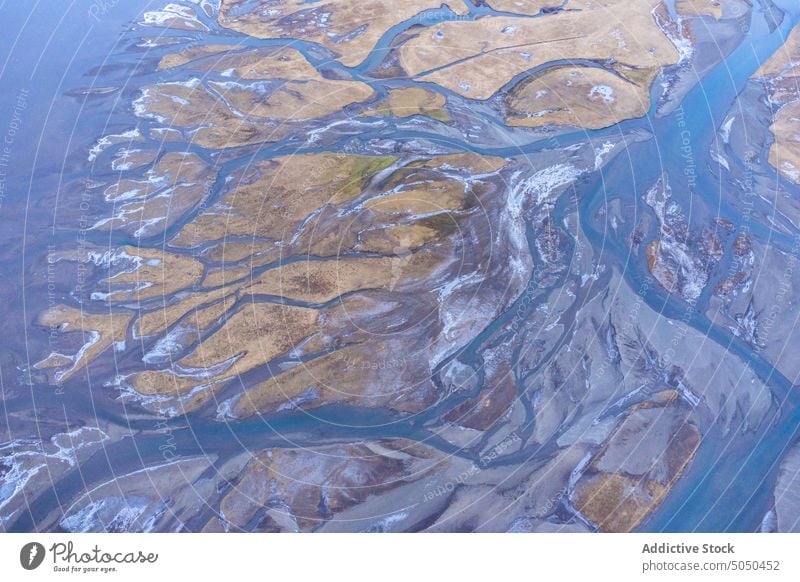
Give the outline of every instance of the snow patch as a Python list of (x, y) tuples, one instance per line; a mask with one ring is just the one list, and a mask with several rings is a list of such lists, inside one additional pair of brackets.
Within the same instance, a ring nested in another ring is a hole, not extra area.
[(613, 103), (615, 100), (615, 96), (613, 88), (609, 86), (605, 85), (596, 85), (588, 92), (588, 97), (593, 100), (598, 98), (602, 99), (605, 103)]

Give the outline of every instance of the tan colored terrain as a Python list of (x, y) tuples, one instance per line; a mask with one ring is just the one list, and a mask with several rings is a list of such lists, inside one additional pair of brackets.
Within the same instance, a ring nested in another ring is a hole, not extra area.
[(142, 24), (149, 26), (179, 30), (188, 31), (207, 31), (208, 27), (199, 20), (194, 9), (190, 7), (174, 3), (168, 3), (160, 10), (152, 10), (144, 13)]
[[(290, 47), (262, 47), (219, 54), (218, 58), (202, 62), (192, 62), (191, 69), (206, 71), (222, 71), (233, 80), (239, 79), (250, 80), (275, 79), (289, 79), (295, 81), (301, 81), (320, 80), (325, 78), (307, 60), (298, 50)], [(184, 54), (184, 50), (174, 54), (176, 58)]]
[(424, 115), (446, 123), (452, 120), (445, 107), (447, 98), (440, 94), (422, 87), (408, 87), (410, 88), (390, 89), (386, 102), (377, 108), (374, 112), (381, 115), (390, 115), (398, 117), (408, 117), (416, 115)]
[(185, 83), (165, 83), (148, 86), (142, 90), (142, 96), (135, 102), (136, 112), (140, 117), (154, 118), (169, 126), (192, 130), (191, 141), (201, 146), (216, 149), (239, 146), (280, 139), (282, 129), (275, 125), (258, 125), (246, 120), (232, 112), (224, 100), (208, 91), (200, 80), (196, 79)]
[(134, 332), (137, 337), (144, 337), (165, 332), (170, 327), (191, 313), (196, 330), (204, 330), (220, 317), (231, 304), (235, 297), (236, 287), (231, 287), (205, 292), (195, 292), (188, 295), (178, 302), (173, 304), (168, 304), (164, 302), (163, 306), (158, 307), (143, 314), (136, 322), (134, 326)]
[[(250, 262), (240, 265), (235, 266), (228, 264), (224, 264), (220, 266), (209, 268), (203, 281), (204, 287), (212, 287), (225, 286), (230, 287), (234, 286), (239, 282), (250, 279), (252, 274), (252, 268), (279, 259), (281, 254), (279, 249), (273, 249), (274, 252), (265, 257), (262, 255), (252, 255)], [(229, 262), (233, 262), (232, 258)]]
[(502, 12), (506, 12), (527, 15), (537, 15), (544, 9), (550, 9), (559, 7), (563, 4), (563, 0), (488, 0), (487, 4), (493, 9)]
[(678, 14), (689, 16), (711, 16), (718, 20), (723, 16), (723, 0), (676, 0), (675, 6)]
[(534, 127), (553, 124), (562, 125), (573, 125), (590, 129), (597, 129), (612, 126), (623, 120), (643, 116), (649, 108), (649, 82), (643, 87), (604, 69), (585, 67), (562, 67), (550, 70), (520, 83), (509, 92), (506, 101), (510, 111), (507, 120), (508, 125)]
[(133, 198), (145, 198), (164, 189), (182, 184), (208, 180), (209, 169), (206, 163), (196, 154), (190, 153), (168, 152), (162, 156), (155, 166), (146, 172), (144, 181), (127, 177), (115, 182), (104, 190), (104, 195), (108, 201), (121, 201)]
[(455, 210), (460, 208), (464, 202), (465, 190), (463, 185), (452, 180), (448, 181), (427, 182), (419, 186), (413, 186), (409, 189), (373, 198), (364, 203), (364, 207), (378, 213), (385, 214), (425, 214), (447, 210)]
[(178, 52), (166, 55), (160, 59), (157, 70), (161, 71), (179, 67), (188, 63), (214, 55), (219, 55), (228, 51), (240, 49), (240, 45), (211, 44), (183, 48)]
[[(440, 0), (410, 0), (392, 4), (390, 8), (382, 0), (329, 0), (321, 5), (310, 5), (302, 0), (264, 0), (242, 15), (234, 15), (234, 11), (244, 4), (245, 0), (223, 0), (218, 20), (222, 26), (257, 38), (296, 38), (316, 42), (337, 54), (340, 61), (347, 66), (355, 66), (366, 57), (384, 33), (393, 26), (409, 19), (425, 10), (438, 8), (444, 3)], [(460, 1), (450, 2), (453, 11), (466, 14), (466, 6)]]
[(177, 363), (184, 368), (201, 369), (222, 366), (219, 371), (204, 374), (202, 378), (176, 375), (169, 371), (145, 371), (134, 376), (132, 386), (142, 394), (181, 394), (201, 385), (224, 379), (233, 378), (269, 361), (286, 352), (317, 331), (316, 321), (318, 314), (316, 310), (266, 303), (254, 303), (246, 305), (229, 317), (222, 327), (204, 341), (191, 353)]
[(294, 406), (312, 408), (321, 404), (338, 403), (349, 403), (367, 407), (388, 406), (400, 411), (412, 412), (422, 410), (432, 402), (434, 388), (424, 367), (422, 375), (409, 364), (398, 368), (390, 366), (370, 366), (386, 348), (384, 342), (372, 341), (365, 345), (350, 346), (333, 353), (310, 360), (252, 387), (235, 401), (230, 413), (234, 418), (245, 418), (261, 412), (268, 412), (285, 408), (289, 402)]
[(211, 261), (227, 263), (240, 261), (257, 253), (266, 250), (266, 246), (257, 240), (253, 240), (245, 242), (238, 242), (227, 240), (219, 243), (211, 248), (205, 255)]
[(678, 62), (678, 52), (657, 25), (651, 13), (661, 0), (636, 0), (645, 5), (632, 11), (627, 0), (583, 0), (570, 3), (570, 10), (532, 19), (508, 17), (487, 17), (471, 22), (444, 22), (425, 29), (400, 48), (400, 64), (410, 75), (439, 84), (462, 95), (477, 99), (488, 99), (517, 75), (549, 62), (564, 59), (587, 59), (605, 61), (610, 58), (630, 67), (650, 69)]
[[(251, 414), (254, 406), (270, 409), (296, 405), (310, 389), (315, 390), (314, 372), (342, 379), (342, 386), (319, 386), (321, 396), (306, 402), (355, 402), (368, 406), (387, 406), (402, 410), (418, 410), (430, 403), (434, 394), (424, 350), (410, 355), (399, 339), (381, 340), (377, 316), (394, 323), (433, 315), (430, 326), (412, 332), (425, 344), (438, 333), (436, 298), (450, 268), (460, 268), (455, 242), (460, 235), (459, 221), (470, 215), (484, 189), (479, 176), (499, 171), (508, 161), (471, 154), (443, 155), (396, 165), (398, 158), (334, 154), (308, 154), (271, 159), (241, 170), (230, 182), (229, 190), (185, 227), (171, 244), (186, 246), (234, 237), (255, 242), (232, 242), (232, 256), (243, 263), (206, 270), (196, 259), (168, 252), (121, 250), (141, 260), (135, 269), (115, 276), (109, 301), (164, 299), (155, 305), (147, 305), (133, 327), (135, 336), (164, 339), (168, 330), (175, 331), (179, 349), (202, 341), (172, 366), (135, 373), (127, 381), (140, 395), (178, 399), (173, 409), (190, 411), (212, 398), (227, 382), (289, 353), (314, 359), (251, 388), (231, 409), (231, 415)], [(348, 249), (383, 253), (382, 257), (295, 261), (254, 274), (253, 266), (304, 253), (335, 257)], [(272, 303), (249, 303), (264, 294), (315, 304), (337, 302), (322, 309), (308, 309)], [(226, 258), (219, 246), (210, 253), (218, 259)], [(398, 359), (402, 353), (403, 365), (379, 363)], [(313, 356), (335, 347), (336, 355)]]
[(774, 135), (775, 141), (769, 152), (769, 163), (781, 172), (784, 177), (796, 184), (800, 184), (800, 101), (795, 101), (782, 107), (778, 112), (770, 129)]
[(191, 130), (191, 140), (201, 146), (218, 149), (280, 139), (287, 129), (279, 127), (278, 122), (316, 118), (340, 111), (347, 105), (369, 99), (375, 92), (365, 83), (340, 79), (326, 79), (297, 50), (290, 48), (266, 48), (226, 54), (234, 45), (209, 45), (186, 48), (162, 58), (159, 67), (167, 69), (195, 62), (209, 56), (218, 55), (212, 62), (199, 64), (199, 68), (207, 70), (231, 70), (239, 79), (256, 80), (279, 80), (284, 82), (265, 95), (262, 87), (238, 82), (219, 83), (209, 81), (206, 85), (197, 78), (183, 83), (162, 83), (145, 87), (135, 105), (137, 115), (157, 119), (169, 126)]
[(694, 456), (701, 439), (698, 429), (687, 421), (688, 408), (680, 403), (678, 394), (671, 390), (657, 394), (651, 401), (635, 407), (592, 460), (589, 466), (577, 483), (573, 501), (576, 508), (603, 532), (629, 532), (636, 528), (664, 498)]
[(134, 270), (120, 273), (106, 279), (101, 285), (107, 286), (108, 294), (106, 298), (109, 301), (139, 301), (159, 297), (163, 297), (196, 284), (203, 275), (203, 265), (195, 259), (157, 249), (132, 247), (128, 246), (121, 249), (127, 254), (140, 259), (138, 267)]
[(239, 185), (183, 229), (172, 243), (181, 246), (193, 246), (202, 242), (220, 240), (233, 236), (256, 237), (277, 241), (289, 241), (306, 217), (324, 206), (345, 202), (359, 195), (369, 179), (394, 161), (393, 157), (368, 157), (329, 153), (283, 157), (261, 163)]
[[(396, 161), (394, 157), (370, 157), (335, 154), (311, 154), (278, 158), (255, 165), (233, 180), (231, 189), (183, 229), (170, 244), (182, 247), (192, 247), (204, 242), (219, 241), (207, 256), (216, 261), (225, 261), (225, 265), (209, 269), (203, 285), (210, 287), (244, 281), (253, 268), (301, 253), (322, 256), (337, 256), (349, 250), (405, 254), (427, 243), (458, 232), (459, 227), (453, 213), (465, 211), (473, 205), (481, 187), (478, 182), (467, 186), (456, 177), (445, 177), (442, 172), (479, 174), (495, 172), (507, 162), (499, 158), (484, 158), (471, 154), (446, 155), (412, 162), (392, 171), (376, 191), (343, 220), (338, 214), (342, 205), (352, 203), (378, 174)], [(233, 236), (250, 242), (234, 242)], [(231, 264), (249, 258), (246, 264)]]
[(126, 148), (119, 151), (113, 160), (111, 165), (113, 171), (126, 171), (140, 168), (151, 163), (157, 158), (158, 150), (134, 149)]
[(769, 163), (781, 173), (783, 178), (800, 185), (800, 100), (800, 28), (795, 27), (788, 36), (785, 43), (760, 68), (754, 76), (767, 84), (771, 103), (779, 106), (770, 129), (774, 137), (774, 142), (769, 151)]
[(180, 365), (191, 368), (205, 368), (241, 356), (226, 373), (237, 375), (269, 361), (289, 350), (318, 330), (316, 325), (318, 314), (317, 310), (267, 303), (254, 303), (245, 305), (227, 320), (221, 329), (214, 333), (194, 350), (191, 354), (180, 361)]
[(271, 51), (265, 49), (232, 55), (213, 64), (215, 69), (235, 68), (235, 72), (241, 79), (281, 79), (285, 82), (266, 97), (260, 90), (241, 83), (221, 83), (209, 82), (209, 86), (219, 94), (236, 110), (249, 117), (258, 117), (288, 120), (318, 118), (341, 110), (347, 105), (363, 101), (371, 97), (375, 93), (366, 83), (355, 81), (326, 79), (295, 49), (285, 48)]
[(778, 49), (768, 60), (764, 62), (754, 76), (757, 78), (771, 78), (788, 75), (792, 76), (796, 76), (800, 75), (800, 36), (800, 28), (794, 27), (788, 36), (783, 46)]
[(442, 234), (441, 230), (422, 224), (418, 221), (409, 225), (399, 225), (382, 228), (369, 229), (361, 233), (356, 249), (360, 251), (380, 253), (396, 253), (398, 249), (413, 251), (431, 242), (439, 240)]
[(115, 203), (112, 216), (95, 224), (94, 229), (109, 230), (119, 229), (137, 236), (152, 236), (170, 227), (188, 211), (196, 206), (210, 191), (216, 176), (216, 171), (195, 154), (189, 153), (169, 152), (163, 156), (155, 166), (146, 172), (145, 179), (124, 178), (114, 183), (105, 189), (104, 194), (107, 201)]
[(586, 483), (586, 487), (578, 498), (578, 507), (598, 528), (602, 532), (629, 532), (642, 522), (653, 509), (659, 505), (669, 489), (657, 481), (644, 481), (621, 474), (599, 474)]
[(402, 440), (383, 440), (299, 449), (273, 448), (255, 454), (220, 503), (220, 515), (209, 522), (203, 531), (218, 531), (244, 528), (261, 510), (264, 514), (255, 530), (267, 532), (290, 531), (308, 531), (343, 511), (402, 485), (425, 477), (429, 470), (442, 460), (439, 453), (422, 445)]
[(302, 120), (315, 119), (340, 111), (348, 105), (366, 100), (374, 94), (373, 90), (365, 83), (342, 80), (329, 80), (321, 78), (317, 80), (297, 81), (289, 80), (266, 98), (256, 89), (252, 89), (245, 85), (225, 85), (209, 81), (209, 86), (225, 98), (235, 110), (249, 117), (255, 117), (288, 120)]
[[(246, 288), (246, 293), (276, 295), (299, 301), (314, 303), (326, 303), (346, 293), (364, 289), (385, 289), (390, 290), (401, 283), (402, 275), (408, 276), (412, 269), (426, 257), (408, 257), (364, 259), (347, 259), (339, 260), (298, 262), (267, 271)], [(418, 267), (415, 272), (420, 275)]]
[(58, 305), (42, 313), (38, 320), (39, 325), (46, 326), (52, 329), (58, 329), (58, 334), (82, 333), (85, 344), (73, 355), (54, 353), (34, 365), (39, 369), (57, 369), (55, 376), (58, 382), (67, 380), (116, 342), (124, 342), (132, 314), (122, 313), (92, 314), (70, 306)]

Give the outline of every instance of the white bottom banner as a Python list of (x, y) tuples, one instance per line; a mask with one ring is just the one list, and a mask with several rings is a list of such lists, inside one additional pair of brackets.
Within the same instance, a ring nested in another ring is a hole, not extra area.
[(472, 581), (565, 578), (615, 580), (800, 580), (800, 535), (782, 534), (412, 534), (0, 534), (0, 570), (3, 580), (112, 580), (117, 581), (174, 580), (187, 575), (209, 580), (220, 575), (232, 579), (322, 580), (336, 582), (432, 580), (439, 577), (460, 582)]

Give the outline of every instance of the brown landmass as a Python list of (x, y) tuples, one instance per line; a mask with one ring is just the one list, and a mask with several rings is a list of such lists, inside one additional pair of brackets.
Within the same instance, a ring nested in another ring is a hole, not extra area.
[[(219, 23), (224, 27), (258, 38), (299, 38), (318, 43), (337, 54), (340, 61), (347, 66), (355, 66), (366, 57), (383, 34), (391, 27), (409, 19), (425, 10), (438, 8), (444, 3), (440, 0), (412, 0), (394, 4), (388, 10), (386, 3), (379, 0), (362, 0), (355, 2), (347, 0), (329, 0), (320, 6), (310, 6), (302, 0), (262, 0), (253, 8), (240, 15), (233, 12), (244, 4), (244, 0), (223, 0), (219, 16)], [(466, 6), (459, 2), (450, 2), (452, 10), (462, 14), (466, 12)]]

